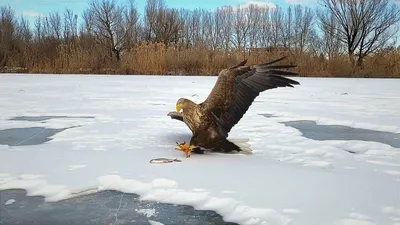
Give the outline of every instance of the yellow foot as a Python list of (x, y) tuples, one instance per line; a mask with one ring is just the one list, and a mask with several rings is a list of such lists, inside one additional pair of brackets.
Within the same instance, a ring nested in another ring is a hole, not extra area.
[(191, 145), (191, 146), (188, 145), (184, 142), (180, 144), (178, 143), (177, 142), (177, 147), (174, 149), (181, 151), (183, 151), (185, 154), (187, 159), (188, 158), (189, 158), (191, 154), (192, 151), (196, 146)]

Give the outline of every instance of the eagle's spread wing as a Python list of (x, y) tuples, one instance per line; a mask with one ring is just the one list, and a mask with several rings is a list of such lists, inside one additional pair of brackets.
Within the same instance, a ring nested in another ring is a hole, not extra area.
[(245, 66), (246, 60), (227, 70), (223, 70), (218, 77), (215, 85), (208, 97), (202, 104), (205, 110), (210, 110), (213, 114), (216, 121), (219, 126), (221, 131), (226, 137), (234, 125), (236, 125), (246, 112), (256, 97), (263, 91), (280, 87), (294, 87), (291, 85), (297, 85), (299, 82), (283, 77), (282, 75), (297, 75), (297, 73), (278, 70), (281, 69), (296, 67), (291, 65), (272, 65), (287, 57), (284, 57), (264, 64), (258, 64), (253, 67)]

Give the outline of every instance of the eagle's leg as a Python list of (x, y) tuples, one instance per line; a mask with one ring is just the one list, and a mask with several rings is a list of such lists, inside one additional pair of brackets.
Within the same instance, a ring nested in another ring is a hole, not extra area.
[(189, 158), (191, 154), (191, 153), (194, 149), (196, 154), (197, 153), (195, 149), (199, 148), (193, 145), (188, 146), (185, 142), (181, 143), (177, 143), (176, 141), (177, 147), (174, 149), (181, 151), (183, 151), (185, 154), (187, 158)]
[(193, 152), (197, 154), (204, 154), (205, 150), (204, 150), (200, 147), (195, 147), (192, 149), (192, 153)]

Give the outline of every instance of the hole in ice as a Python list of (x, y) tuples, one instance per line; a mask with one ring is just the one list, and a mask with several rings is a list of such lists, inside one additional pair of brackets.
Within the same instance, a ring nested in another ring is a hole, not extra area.
[(91, 119), (96, 117), (90, 116), (18, 116), (10, 119), (8, 120), (23, 121), (33, 121), (31, 122), (39, 121), (43, 121), (53, 119), (71, 118), (78, 118)]
[[(393, 133), (389, 132), (378, 131), (365, 129), (355, 128), (339, 125), (318, 125), (315, 121), (307, 120), (301, 120), (297, 121), (280, 122), (283, 124), (297, 129), (302, 132), (303, 136), (310, 139), (322, 141), (327, 140), (356, 140), (378, 142), (389, 145), (395, 148), (400, 148), (400, 134)], [(351, 153), (355, 153), (357, 152), (348, 151)]]
[(160, 203), (149, 201), (139, 201), (139, 195), (110, 190), (102, 191), (65, 200), (56, 202), (44, 202), (44, 197), (40, 196), (26, 196), (26, 191), (21, 189), (0, 190), (0, 199), (15, 199), (14, 203), (2, 208), (1, 213), (1, 221), (5, 224), (27, 224), (35, 222), (35, 224), (61, 224), (65, 223), (76, 224), (145, 224), (150, 225), (149, 220), (159, 221), (162, 224), (179, 224), (183, 221), (187, 224), (198, 224), (211, 225), (213, 224), (232, 225), (236, 223), (228, 223), (223, 221), (222, 216), (213, 211), (207, 210), (196, 210), (191, 206)]
[(4, 130), (0, 130), (0, 145), (16, 146), (37, 145), (50, 141), (52, 136), (67, 129), (73, 128), (78, 126), (63, 128), (59, 129), (40, 127), (15, 128), (6, 129)]

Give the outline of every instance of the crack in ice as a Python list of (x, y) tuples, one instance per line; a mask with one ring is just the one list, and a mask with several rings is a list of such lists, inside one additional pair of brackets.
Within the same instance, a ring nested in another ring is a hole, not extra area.
[(123, 196), (124, 198), (124, 193), (122, 193), (121, 198), (119, 204), (119, 206), (115, 214), (115, 221), (112, 225), (116, 224), (118, 221), (118, 214), (120, 210), (122, 202)]
[(39, 132), (33, 135), (27, 139), (20, 142), (15, 145), (18, 146), (27, 141), (33, 138), (42, 133), (46, 130), (46, 127), (44, 128)]

